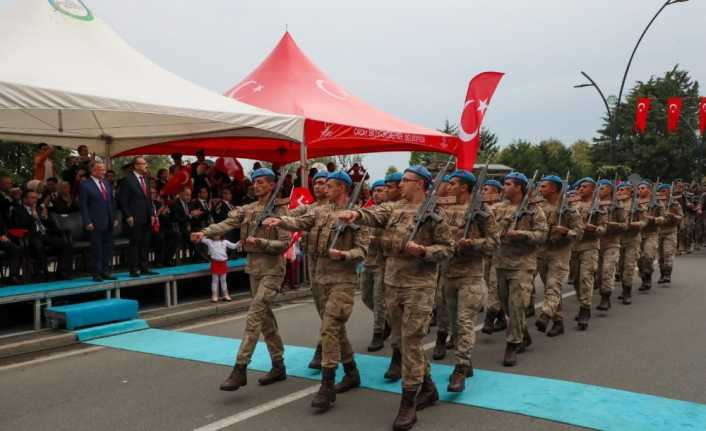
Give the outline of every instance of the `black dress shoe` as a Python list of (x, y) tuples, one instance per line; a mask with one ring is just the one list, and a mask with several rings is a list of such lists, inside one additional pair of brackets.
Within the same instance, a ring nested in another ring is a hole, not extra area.
[(108, 273), (103, 273), (99, 275), (101, 276), (100, 277), (105, 280), (117, 280), (117, 277), (115, 277), (111, 275)]
[(140, 276), (140, 272), (138, 271), (130, 271), (129, 274), (130, 277), (138, 277)]
[(102, 282), (103, 280), (103, 278), (99, 275), (94, 275), (92, 278), (93, 281), (96, 282)]
[(143, 269), (142, 271), (141, 269), (141, 274), (144, 275), (159, 275), (159, 273), (154, 271), (152, 271), (148, 269)]

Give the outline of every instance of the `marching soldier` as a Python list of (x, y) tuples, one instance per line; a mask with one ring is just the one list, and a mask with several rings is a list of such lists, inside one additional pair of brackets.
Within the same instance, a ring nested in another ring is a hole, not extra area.
[[(246, 318), (245, 333), (238, 352), (235, 365), (229, 377), (221, 384), (220, 389), (226, 391), (234, 391), (247, 384), (246, 368), (250, 361), (260, 335), (262, 333), (272, 361), (272, 369), (263, 377), (257, 381), (262, 385), (268, 385), (286, 379), (286, 371), (283, 359), (284, 347), (271, 306), (272, 302), (281, 288), (285, 272), (285, 262), (283, 254), (289, 246), (289, 233), (279, 229), (267, 229), (257, 226), (257, 217), (264, 210), (275, 192), (275, 175), (272, 170), (265, 168), (254, 170), (251, 177), (257, 201), (230, 211), (227, 219), (220, 223), (211, 225), (199, 232), (192, 233), (191, 238), (193, 242), (198, 242), (205, 237), (222, 236), (233, 229), (240, 228), (241, 242), (247, 255), (247, 264), (245, 271), (249, 276), (252, 299)], [(276, 215), (286, 213), (286, 205), (278, 205), (275, 210)]]
[[(366, 257), (369, 241), (369, 230), (364, 227), (359, 228), (349, 227), (344, 229), (335, 243), (337, 221), (336, 211), (345, 209), (353, 183), (349, 175), (341, 170), (328, 175), (326, 185), (328, 203), (319, 206), (298, 217), (269, 218), (263, 223), (269, 227), (277, 227), (291, 231), (309, 231), (309, 240), (315, 248), (317, 264), (314, 283), (318, 284), (320, 295), (320, 307), (323, 311), (323, 320), (321, 328), (322, 356), (322, 374), (321, 387), (311, 403), (312, 407), (325, 411), (336, 401), (336, 394), (345, 392), (360, 385), (360, 377), (354, 359), (353, 350), (347, 337), (345, 326), (352, 312), (357, 281), (357, 264)], [(343, 363), (345, 375), (339, 384), (334, 384), (336, 371), (339, 362)]]
[(597, 277), (597, 284), (602, 299), (596, 309), (603, 311), (608, 311), (611, 307), (611, 296), (616, 282), (615, 276), (620, 255), (620, 241), (624, 232), (627, 228), (627, 219), (625, 209), (618, 204), (615, 194), (617, 193), (616, 186), (610, 180), (599, 180), (599, 198), (603, 203), (602, 207), (606, 213), (606, 233), (600, 240), (599, 263)]
[(683, 217), (683, 211), (678, 201), (671, 196), (672, 188), (669, 184), (660, 184), (658, 188), (660, 202), (664, 209), (664, 220), (659, 232), (659, 244), (658, 248), (660, 269), (660, 275), (659, 284), (670, 284), (674, 258), (677, 246), (677, 228), (681, 222)]
[[(498, 295), (497, 284), (497, 276), (494, 253), (484, 254), (484, 277), (488, 290), (485, 320), (481, 331), (486, 334), (492, 334), (492, 333), (506, 330), (507, 326), (507, 319)], [(483, 191), (483, 197), (486, 211), (493, 212), (495, 208), (501, 201), (503, 186), (499, 181), (493, 179), (489, 179), (484, 182)]]
[(568, 200), (567, 191), (562, 189), (563, 182), (557, 175), (550, 175), (542, 178), (539, 190), (544, 199), (540, 205), (546, 217), (549, 234), (546, 243), (541, 249), (538, 256), (538, 271), (544, 285), (544, 301), (541, 312), (534, 325), (541, 332), (546, 332), (550, 319), (553, 327), (546, 334), (550, 337), (555, 337), (564, 333), (563, 318), (561, 308), (562, 301), (561, 288), (568, 278), (572, 247), (581, 237), (583, 233), (583, 222), (578, 211), (570, 206), (568, 202), (562, 202), (563, 198)]
[(507, 344), (503, 362), (504, 366), (514, 366), (517, 362), (517, 353), (522, 353), (532, 342), (526, 324), (525, 310), (529, 303), (532, 290), (533, 280), (537, 265), (537, 254), (540, 246), (545, 242), (548, 230), (545, 216), (537, 201), (530, 203), (526, 200), (526, 208), (521, 207), (526, 194), (530, 193), (527, 177), (523, 173), (513, 172), (505, 176), (504, 183), (505, 200), (497, 205), (494, 210), (501, 242), (494, 259), (497, 263), (498, 294), (504, 309), (509, 317), (509, 322), (506, 334)]
[(452, 238), (457, 239), (454, 253), (447, 265), (444, 284), (444, 291), (450, 319), (456, 335), (456, 364), (447, 389), (450, 392), (462, 392), (465, 388), (465, 379), (473, 375), (471, 355), (475, 342), (475, 320), (486, 301), (487, 292), (483, 270), (483, 256), (493, 253), (499, 243), (494, 217), (491, 211), (481, 211), (473, 222), (467, 238), (463, 238), (466, 222), (466, 216), (472, 189), (476, 182), (474, 175), (466, 170), (457, 170), (450, 175), (450, 194), (456, 197), (456, 204), (444, 208), (450, 226)]
[(409, 430), (416, 421), (416, 410), (430, 406), (438, 400), (438, 393), (430, 374), (430, 366), (421, 343), (428, 327), (433, 307), (438, 273), (438, 263), (450, 257), (453, 245), (448, 225), (441, 209), (436, 209), (437, 217), (427, 219), (418, 227), (417, 234), (410, 240), (410, 234), (415, 226), (415, 214), (426, 199), (426, 192), (433, 178), (424, 166), (411, 166), (405, 170), (400, 186), (403, 199), (397, 202), (387, 202), (372, 208), (364, 208), (353, 211), (344, 211), (338, 215), (341, 220), (348, 223), (358, 222), (362, 224), (385, 229), (382, 241), (385, 264), (384, 282), (388, 317), (394, 333), (401, 334), (402, 386), (403, 390), (399, 412), (393, 424), (394, 430)]
[[(448, 261), (444, 261), (439, 263), (438, 279), (435, 297), (435, 303), (431, 326), (436, 325), (437, 327), (436, 342), (432, 352), (432, 359), (437, 360), (443, 359), (446, 356), (447, 348), (451, 349), (455, 348), (455, 336), (457, 335), (455, 324), (450, 339), (448, 336), (452, 327), (452, 322), (450, 318), (450, 313), (444, 292), (444, 286), (446, 282), (446, 275), (448, 268)], [(450, 193), (451, 185), (451, 175), (444, 175), (441, 183), (437, 192), (437, 206), (444, 209), (456, 203), (456, 197)]]
[(652, 197), (652, 186), (648, 181), (643, 181), (638, 185), (639, 201), (645, 210), (646, 224), (642, 231), (641, 252), (638, 262), (638, 266), (642, 283), (639, 291), (647, 291), (651, 289), (652, 285), (652, 277), (654, 269), (654, 261), (657, 256), (659, 229), (660, 224), (663, 222), (662, 213), (662, 209), (656, 196)]
[(596, 272), (598, 268), (598, 259), (600, 244), (600, 238), (606, 233), (605, 216), (601, 213), (598, 203), (598, 196), (594, 193), (598, 184), (591, 178), (587, 177), (580, 180), (577, 192), (579, 199), (574, 205), (582, 214), (584, 225), (584, 234), (574, 247), (574, 255), (577, 266), (576, 278), (574, 284), (580, 306), (578, 315), (576, 319), (580, 330), (587, 329), (591, 313), (592, 298)]
[(635, 274), (635, 270), (640, 253), (642, 238), (641, 231), (645, 227), (646, 223), (644, 208), (639, 205), (636, 194), (636, 187), (629, 182), (624, 182), (619, 185), (618, 189), (619, 193), (618, 197), (621, 202), (622, 207), (626, 210), (626, 216), (628, 220), (627, 228), (621, 239), (622, 268), (620, 268), (622, 285), (622, 293), (620, 297), (622, 304), (627, 305), (631, 304), (631, 299), (632, 287)]
[[(372, 352), (379, 351), (384, 347), (385, 331), (388, 326), (386, 322), (386, 316), (384, 302), (384, 287), (382, 277), (382, 266), (384, 262), (384, 258), (382, 253), (380, 240), (382, 235), (382, 229), (375, 229), (371, 234), (370, 243), (367, 256), (364, 262), (363, 269), (361, 276), (361, 299), (368, 309), (373, 312), (373, 336), (371, 341), (366, 350)], [(373, 202), (378, 205), (386, 201), (386, 190), (384, 180), (377, 180), (371, 185)]]

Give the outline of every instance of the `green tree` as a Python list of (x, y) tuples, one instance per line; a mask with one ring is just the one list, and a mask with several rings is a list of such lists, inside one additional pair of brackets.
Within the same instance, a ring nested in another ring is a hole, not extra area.
[[(34, 177), (34, 157), (38, 150), (38, 145), (33, 144), (5, 141), (0, 141), (0, 172), (11, 176), (14, 182), (18, 184), (24, 184)], [(72, 154), (72, 150), (60, 147), (56, 147), (50, 158), (54, 165), (55, 174), (59, 177), (65, 166), (66, 158)]]
[(387, 175), (398, 172), (398, 168), (396, 166), (392, 165), (389, 165), (387, 169), (385, 174)]
[(488, 161), (493, 161), (497, 156), (499, 151), (498, 148), (498, 138), (496, 134), (487, 129), (483, 127), (480, 133), (480, 142), (479, 151), (477, 157), (477, 163), (484, 163)]
[[(156, 176), (158, 171), (163, 168), (168, 169), (172, 162), (171, 157), (160, 155), (147, 155), (145, 158), (148, 164), (148, 168), (151, 175)], [(128, 157), (117, 157), (111, 159), (113, 171), (115, 170), (118, 177), (122, 177), (122, 167), (127, 164), (132, 162), (134, 156)]]
[(571, 177), (576, 179), (588, 176), (594, 175), (594, 167), (591, 158), (591, 143), (586, 140), (577, 140), (570, 148), (573, 165)]

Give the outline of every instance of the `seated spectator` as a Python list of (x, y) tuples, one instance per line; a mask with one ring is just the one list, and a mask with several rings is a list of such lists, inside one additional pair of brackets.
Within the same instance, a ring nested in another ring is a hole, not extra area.
[[(232, 202), (232, 194), (231, 190), (226, 188), (221, 191), (221, 198), (216, 200), (216, 201), (213, 205), (212, 217), (214, 223), (219, 223), (225, 220), (229, 212), (236, 208), (235, 207)], [(237, 242), (240, 238), (240, 229), (233, 229), (224, 236), (224, 238), (232, 242)]]
[(54, 199), (58, 195), (57, 191), (58, 183), (58, 179), (53, 177), (46, 180), (44, 187), (43, 195), (42, 197), (43, 199), (47, 197), (50, 199), (48, 200)]
[(190, 206), (192, 216), (191, 223), (191, 231), (195, 232), (203, 229), (212, 223), (213, 219), (212, 219), (209, 201), (209, 189), (206, 187), (197, 188), (197, 195), (196, 199), (193, 199)]
[(72, 250), (69, 243), (60, 231), (50, 221), (46, 208), (41, 208), (37, 206), (38, 196), (37, 192), (27, 189), (22, 195), (22, 204), (11, 209), (10, 228), (27, 230), (25, 256), (35, 256), (40, 264), (40, 274), (48, 279), (48, 262), (45, 247), (58, 257), (56, 276), (57, 280), (70, 279), (72, 268)]
[(198, 210), (191, 210), (189, 207), (191, 200), (191, 190), (188, 188), (184, 188), (180, 193), (177, 199), (175, 199), (170, 208), (172, 228), (178, 237), (178, 248), (185, 250), (191, 250), (193, 255), (193, 248), (191, 240), (190, 242), (191, 226), (191, 220), (194, 215), (199, 214)]
[(152, 242), (155, 253), (155, 267), (174, 266), (174, 258), (179, 245), (179, 238), (178, 233), (174, 231), (171, 215), (171, 211), (169, 206), (165, 204), (163, 199), (155, 188), (151, 192), (152, 201), (159, 221), (158, 228), (153, 230), (153, 240)]
[(51, 201), (49, 207), (50, 211), (59, 214), (67, 214), (79, 211), (79, 207), (77, 199), (72, 195), (71, 186), (68, 182), (62, 181), (59, 186), (58, 194), (56, 198)]
[(49, 178), (54, 177), (54, 168), (52, 160), (50, 158), (54, 149), (45, 143), (40, 143), (38, 149), (38, 151), (34, 158), (34, 179), (38, 180), (42, 182)]
[(12, 201), (11, 207), (20, 205), (21, 204), (22, 194), (22, 190), (18, 187), (13, 187), (10, 191), (10, 197)]
[(6, 255), (6, 259), (9, 264), (9, 284), (13, 285), (22, 283), (19, 276), (20, 263), (22, 254), (22, 251), (20, 247), (10, 240), (8, 236), (7, 223), (5, 215), (0, 215), (0, 250), (4, 251)]
[(42, 180), (35, 179), (28, 181), (25, 186), (25, 189), (37, 192), (40, 196), (43, 191), (43, 184)]
[(13, 199), (11, 196), (11, 190), (13, 187), (13, 185), (11, 177), (3, 174), (0, 178), (0, 216), (5, 217), (6, 221), (9, 216), (10, 207), (11, 207), (13, 203)]

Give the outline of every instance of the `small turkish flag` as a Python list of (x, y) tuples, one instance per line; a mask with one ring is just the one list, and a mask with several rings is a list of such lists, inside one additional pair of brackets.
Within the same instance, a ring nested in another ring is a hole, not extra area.
[[(289, 209), (293, 209), (303, 205), (308, 205), (314, 202), (314, 199), (307, 187), (297, 187), (292, 189), (290, 197)], [(285, 253), (286, 258), (291, 261), (295, 259), (296, 257), (294, 253), (294, 246), (302, 237), (302, 232), (296, 232), (292, 235), (290, 244)]]
[(458, 150), (457, 157), (458, 158), (457, 165), (460, 169), (472, 170), (479, 146), (480, 142), (480, 130), (484, 116), (494, 93), (498, 85), (504, 74), (499, 72), (484, 72), (477, 75), (470, 81), (459, 125), (459, 137), (462, 142)]
[(167, 195), (175, 195), (181, 192), (185, 188), (189, 186), (190, 176), (188, 169), (179, 169), (176, 173), (172, 175), (165, 186), (161, 190), (160, 194), (164, 196)]
[(706, 97), (702, 97), (701, 99), (700, 97), (699, 112), (699, 122), (700, 132), (703, 138), (704, 132), (706, 129)]
[(640, 134), (644, 134), (646, 129), (647, 124), (648, 114), (651, 108), (651, 99), (647, 98), (639, 98), (636, 107), (635, 128)]
[(676, 133), (678, 129), (678, 124), (680, 117), (682, 106), (683, 100), (679, 97), (668, 97), (667, 112), (667, 129), (669, 133)]
[(215, 165), (215, 169), (239, 181), (244, 181), (244, 172), (242, 167), (238, 160), (234, 158), (228, 157), (219, 157), (216, 161)]

